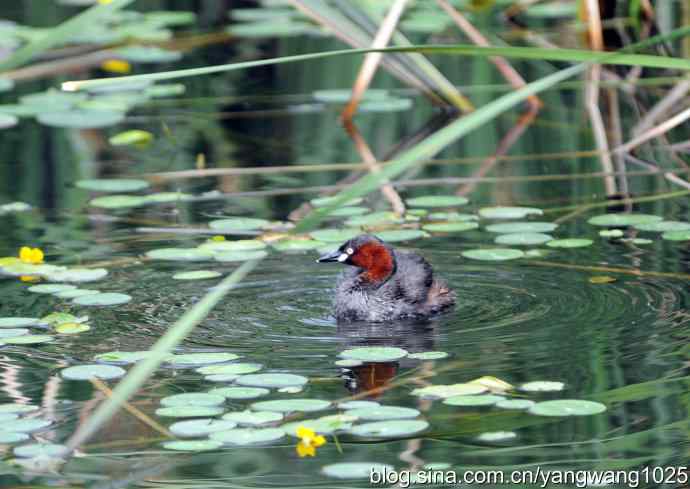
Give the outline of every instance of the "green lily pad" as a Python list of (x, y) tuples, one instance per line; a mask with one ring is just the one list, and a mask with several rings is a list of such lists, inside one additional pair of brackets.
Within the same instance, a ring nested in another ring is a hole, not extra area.
[(613, 238), (618, 238), (624, 236), (624, 234), (622, 230), (618, 229), (605, 229), (607, 230), (603, 230), (599, 231), (598, 235), (602, 237)]
[(505, 206), (495, 206), (493, 207), (487, 207), (479, 209), (479, 214), (482, 218), (489, 219), (522, 219), (530, 215), (543, 215), (543, 211), (539, 208), (527, 207)]
[(130, 62), (139, 63), (168, 63), (180, 60), (182, 56), (181, 52), (168, 50), (153, 46), (130, 46), (117, 49), (116, 52), (118, 56)]
[(445, 233), (462, 232), (477, 229), (480, 225), (476, 222), (465, 222), (459, 221), (461, 222), (435, 223), (427, 224), (422, 227), (423, 230), (431, 232), (440, 232)]
[(207, 436), (214, 432), (222, 431), (232, 429), (236, 427), (237, 423), (226, 420), (218, 420), (210, 418), (189, 420), (177, 422), (169, 426), (170, 432), (179, 437), (200, 437)]
[(228, 387), (215, 388), (209, 391), (209, 394), (222, 396), (228, 399), (238, 400), (247, 399), (253, 399), (267, 395), (271, 392), (269, 389), (258, 387), (239, 387), (232, 386)]
[[(310, 200), (310, 204), (316, 207), (322, 207), (327, 206), (331, 204), (335, 201), (336, 197), (321, 197)], [(344, 203), (341, 205), (348, 206), (354, 206), (359, 204), (363, 202), (363, 198), (355, 198)], [(346, 103), (349, 98), (343, 102)], [(371, 91), (370, 89), (367, 93)], [(315, 94), (318, 92), (314, 92)]]
[(33, 444), (24, 445), (13, 448), (13, 452), (15, 456), (23, 458), (38, 457), (60, 458), (66, 456), (70, 451), (68, 447), (60, 444), (42, 443), (35, 443)]
[(88, 380), (93, 378), (102, 379), (115, 379), (123, 377), (127, 371), (120, 367), (112, 365), (93, 364), (68, 367), (60, 371), (62, 377), (71, 380)]
[(321, 230), (313, 231), (310, 234), (313, 239), (320, 241), (330, 243), (341, 243), (347, 241), (362, 233), (359, 229), (325, 229)]
[(347, 410), (344, 414), (364, 420), (372, 420), (379, 421), (395, 419), (400, 419), (415, 418), (421, 414), (417, 409), (393, 406), (379, 406), (375, 407), (367, 407)]
[(448, 353), (439, 351), (430, 351), (426, 352), (422, 352), (409, 354), (408, 358), (419, 360), (437, 360), (446, 358), (449, 356)]
[(634, 225), (635, 228), (642, 231), (659, 232), (684, 231), (690, 231), (690, 223), (686, 222), (676, 221), (657, 221), (655, 222), (642, 223)]
[(25, 433), (2, 430), (0, 430), (0, 444), (12, 444), (19, 443), (25, 441), (29, 439), (29, 435)]
[(179, 192), (159, 192), (144, 196), (144, 204), (169, 203), (183, 201), (191, 198), (193, 196), (190, 194)]
[(20, 336), (0, 339), (0, 345), (30, 345), (41, 344), (50, 342), (54, 341), (55, 337), (48, 335), (24, 335)]
[[(134, 146), (143, 147), (149, 144), (154, 138), (153, 134), (147, 131), (139, 130), (129, 130), (117, 134), (109, 138), (108, 142), (113, 146)], [(106, 191), (119, 192), (123, 192), (132, 191), (134, 190), (119, 190), (108, 190)]]
[(509, 431), (499, 431), (495, 432), (489, 432), (483, 433), (476, 437), (476, 440), (480, 442), (493, 443), (503, 442), (514, 439), (518, 436), (515, 432)]
[(204, 352), (200, 353), (176, 354), (166, 360), (169, 365), (180, 367), (187, 367), (208, 365), (212, 364), (229, 362), (238, 359), (239, 355), (227, 352)]
[(53, 294), (55, 297), (62, 299), (73, 299), (78, 297), (100, 293), (100, 290), (84, 289), (75, 289), (71, 290), (67, 290)]
[(529, 246), (542, 244), (553, 240), (554, 239), (551, 235), (540, 233), (511, 233), (507, 234), (501, 234), (494, 239), (494, 243), (502, 245), (513, 246)]
[(15, 337), (29, 334), (29, 329), (23, 328), (8, 328), (4, 329), (0, 329), (0, 339), (5, 338)]
[(168, 441), (163, 443), (162, 446), (165, 449), (179, 451), (185, 451), (196, 452), (214, 450), (219, 448), (223, 445), (220, 442), (211, 440), (177, 440), (175, 441)]
[(392, 230), (380, 231), (376, 233), (377, 237), (382, 240), (390, 243), (394, 242), (409, 241), (421, 238), (429, 237), (429, 234), (421, 230), (413, 229), (402, 229), (398, 230)]
[(443, 401), (443, 404), (454, 406), (471, 407), (476, 407), (493, 405), (500, 401), (505, 400), (504, 396), (489, 394), (485, 394), (481, 395), (465, 395), (455, 396), (448, 398)]
[(14, 432), (27, 433), (32, 433), (43, 430), (52, 425), (52, 421), (40, 418), (30, 418), (26, 419), (20, 419), (12, 422), (3, 427), (3, 430)]
[(650, 239), (642, 238), (634, 238), (630, 240), (630, 244), (631, 243), (635, 245), (646, 245), (654, 243), (654, 241)]
[(305, 427), (314, 431), (322, 435), (329, 435), (339, 431), (343, 431), (351, 429), (353, 423), (357, 418), (351, 416), (346, 413), (326, 416), (317, 419), (301, 420), (285, 424), (280, 427), (287, 435), (297, 437), (297, 430), (301, 427)]
[(599, 414), (606, 411), (606, 405), (593, 401), (570, 399), (564, 399), (560, 400), (554, 400), (539, 402), (527, 410), (531, 414), (542, 416), (583, 416)]
[(41, 320), (37, 318), (19, 317), (2, 317), (0, 320), (0, 328), (26, 327), (30, 326), (34, 326), (40, 324)]
[(0, 113), (0, 129), (7, 129), (15, 126), (19, 123), (19, 118), (15, 115), (10, 114)]
[(486, 248), (484, 249), (475, 249), (462, 252), (461, 255), (470, 259), (488, 261), (498, 261), (511, 260), (521, 258), (525, 255), (521, 250), (506, 248)]
[[(37, 406), (28, 404), (10, 403), (0, 404), (0, 414), (3, 413), (24, 414), (37, 411), (40, 408)], [(8, 429), (6, 426), (1, 429)]]
[(270, 222), (264, 219), (238, 217), (236, 218), (231, 218), (216, 220), (209, 222), (209, 227), (214, 230), (225, 232), (230, 231), (237, 231), (254, 230), (263, 228), (270, 224)]
[(604, 214), (590, 218), (587, 222), (595, 226), (616, 227), (634, 226), (662, 221), (664, 218), (653, 215), (628, 213), (626, 214)]
[(362, 347), (346, 350), (339, 354), (340, 358), (358, 360), (364, 362), (388, 362), (397, 360), (403, 358), (408, 355), (407, 351), (403, 349), (394, 347), (380, 347), (372, 346), (370, 347)]
[(478, 216), (473, 214), (453, 212), (433, 212), (428, 214), (428, 220), (441, 221), (461, 222), (474, 221), (478, 220)]
[(79, 129), (100, 128), (113, 126), (123, 121), (125, 116), (123, 112), (103, 110), (80, 110), (75, 109), (53, 112), (45, 112), (37, 114), (37, 119), (41, 124), (52, 127)]
[(345, 225), (352, 227), (373, 226), (389, 223), (403, 222), (395, 213), (388, 211), (383, 211), (381, 212), (375, 212), (360, 216), (355, 216), (351, 217), (345, 221)]
[(169, 26), (177, 26), (190, 25), (196, 23), (197, 16), (194, 12), (188, 11), (152, 11), (144, 14), (145, 20), (154, 24)]
[(330, 464), (323, 466), (321, 470), (323, 474), (329, 477), (337, 479), (369, 479), (372, 473), (378, 473), (382, 474), (386, 472), (390, 473), (395, 471), (395, 467), (386, 464), (366, 462), (346, 462), (340, 463)]
[(149, 184), (148, 181), (135, 179), (84, 179), (76, 182), (76, 186), (79, 188), (92, 191), (103, 192), (111, 192), (116, 193), (133, 192), (148, 188)]
[(372, 212), (369, 208), (364, 207), (352, 206), (346, 206), (332, 210), (328, 215), (331, 217), (346, 217), (359, 216)]
[(58, 270), (49, 272), (46, 276), (48, 280), (55, 281), (78, 283), (92, 282), (100, 280), (104, 278), (108, 275), (108, 271), (103, 268), (94, 268), (90, 269), (84, 268), (72, 268), (64, 270)]
[(77, 104), (86, 100), (87, 96), (85, 93), (73, 92), (67, 92), (51, 89), (44, 92), (30, 94), (20, 97), (19, 102), (25, 106), (33, 106), (43, 110), (49, 110), (54, 111), (62, 109), (67, 109)]
[(283, 413), (266, 411), (255, 412), (248, 410), (240, 412), (231, 412), (223, 415), (222, 419), (234, 422), (241, 426), (258, 426), (281, 421), (284, 417)]
[(690, 240), (690, 231), (671, 231), (662, 233), (662, 239), (672, 241), (686, 241)]
[(489, 232), (501, 234), (522, 233), (548, 233), (554, 231), (558, 225), (550, 222), (529, 221), (510, 222), (494, 224), (487, 226), (486, 229)]
[(575, 238), (570, 238), (568, 239), (558, 239), (547, 242), (546, 246), (553, 248), (578, 248), (591, 246), (593, 243), (593, 241), (589, 239)]
[(234, 364), (214, 365), (210, 365), (198, 368), (196, 372), (205, 375), (227, 374), (238, 375), (243, 375), (257, 372), (263, 368), (263, 364), (253, 363), (232, 363)]
[(77, 334), (85, 332), (90, 330), (92, 328), (88, 324), (80, 323), (64, 323), (59, 325), (54, 328), (56, 333), (61, 334)]
[(222, 276), (221, 272), (213, 271), (203, 270), (194, 271), (182, 272), (173, 275), (173, 279), (178, 280), (200, 280), (213, 279)]
[(411, 393), (412, 395), (428, 399), (444, 399), (456, 396), (464, 396), (481, 394), (487, 391), (486, 387), (482, 385), (469, 383), (456, 383), (458, 384), (444, 385), (435, 385), (414, 389)]
[(155, 415), (162, 417), (187, 418), (197, 417), (202, 418), (216, 416), (223, 412), (223, 407), (219, 406), (175, 406), (173, 407), (168, 407), (160, 408), (155, 411)]
[(501, 409), (512, 410), (525, 410), (531, 408), (535, 403), (534, 401), (526, 399), (505, 399), (496, 403), (496, 407)]
[(298, 411), (307, 412), (317, 411), (327, 409), (332, 404), (328, 401), (317, 399), (286, 399), (284, 400), (276, 400), (256, 402), (251, 405), (251, 409), (257, 411), (262, 411), (281, 412), (281, 413)]
[(533, 381), (522, 384), (519, 389), (526, 392), (552, 392), (564, 390), (565, 384), (557, 381)]
[(73, 303), (83, 306), (108, 306), (125, 304), (131, 301), (132, 297), (126, 294), (118, 293), (99, 293), (78, 297), (73, 299)]
[(158, 84), (151, 86), (147, 87), (145, 91), (146, 95), (151, 98), (164, 98), (182, 95), (186, 92), (186, 86), (182, 84), (176, 83), (168, 83), (166, 84)]
[(253, 260), (257, 260), (265, 258), (269, 254), (265, 251), (261, 250), (257, 250), (255, 251), (238, 251), (220, 252), (214, 254), (214, 259), (219, 262), (239, 262)]
[(336, 361), (333, 363), (337, 366), (345, 368), (357, 367), (358, 366), (363, 365), (364, 362), (360, 361), (361, 360), (349, 359), (341, 359)]
[(244, 375), (237, 380), (237, 385), (257, 387), (278, 388), (292, 386), (303, 386), (308, 382), (308, 378), (299, 375), (280, 373), (266, 373), (264, 374), (254, 374)]
[(145, 198), (141, 196), (125, 195), (110, 195), (108, 196), (98, 197), (91, 200), (88, 204), (94, 207), (109, 209), (119, 209), (143, 206), (146, 202)]
[(198, 249), (215, 253), (234, 251), (253, 251), (266, 249), (267, 245), (263, 241), (257, 240), (236, 240), (232, 241), (208, 241), (198, 246)]
[(213, 374), (204, 376), (204, 380), (211, 382), (220, 383), (226, 383), (233, 382), (241, 376), (237, 374)]
[(315, 240), (307, 239), (288, 239), (286, 240), (282, 240), (271, 244), (272, 247), (277, 250), (282, 252), (299, 251), (305, 251), (317, 249), (321, 247), (324, 243)]
[(373, 408), (377, 408), (381, 404), (375, 401), (370, 401), (354, 400), (350, 401), (343, 402), (338, 404), (338, 408), (348, 410), (352, 409)]
[(220, 442), (226, 445), (246, 446), (273, 442), (279, 440), (285, 436), (283, 430), (276, 428), (238, 428), (210, 434), (210, 439)]
[(77, 287), (73, 285), (61, 284), (40, 284), (28, 288), (27, 290), (31, 292), (42, 294), (51, 294), (63, 291), (76, 289)]
[(429, 426), (429, 422), (422, 420), (393, 420), (389, 421), (382, 421), (366, 423), (354, 426), (351, 430), (351, 434), (356, 436), (382, 438), (406, 437), (420, 432), (426, 430)]
[(422, 207), (426, 208), (441, 207), (452, 207), (466, 205), (469, 201), (466, 197), (449, 195), (445, 196), (435, 195), (433, 196), (426, 196), (407, 199), (406, 204), (411, 207)]
[(201, 261), (213, 259), (213, 254), (209, 251), (196, 248), (161, 248), (148, 251), (145, 256), (155, 260), (176, 261)]
[(128, 352), (114, 351), (95, 355), (94, 360), (98, 362), (119, 365), (126, 365), (135, 363), (146, 358), (151, 355), (151, 351), (140, 351)]

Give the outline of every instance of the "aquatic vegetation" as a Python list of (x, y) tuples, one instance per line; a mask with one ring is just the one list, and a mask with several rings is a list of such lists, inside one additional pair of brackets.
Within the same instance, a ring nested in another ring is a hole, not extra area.
[(299, 457), (315, 456), (317, 448), (325, 444), (326, 440), (323, 435), (319, 435), (313, 430), (304, 426), (299, 426), (295, 431), (296, 435), (300, 440), (296, 446), (296, 451)]
[(20, 249), (19, 254), (19, 258), (22, 263), (31, 264), (39, 264), (43, 263), (44, 259), (44, 255), (43, 251), (39, 248), (32, 248), (25, 246)]

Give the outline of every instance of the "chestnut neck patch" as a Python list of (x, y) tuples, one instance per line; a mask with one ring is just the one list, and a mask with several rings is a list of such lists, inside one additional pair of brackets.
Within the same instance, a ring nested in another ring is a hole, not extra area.
[(385, 282), (395, 270), (395, 262), (391, 252), (384, 246), (377, 242), (368, 242), (357, 248), (350, 261), (356, 266), (365, 270), (360, 276), (363, 281), (373, 284), (379, 284)]

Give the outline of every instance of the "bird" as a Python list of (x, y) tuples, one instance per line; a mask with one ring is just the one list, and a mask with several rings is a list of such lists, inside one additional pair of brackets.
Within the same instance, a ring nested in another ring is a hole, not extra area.
[(434, 277), (432, 266), (420, 255), (413, 252), (396, 250), (374, 235), (364, 234), (355, 237), (344, 243), (336, 250), (325, 254), (317, 259), (318, 263), (337, 262), (348, 265), (338, 278), (335, 290), (334, 315), (338, 322), (356, 322), (360, 321), (385, 322), (403, 319), (418, 319), (427, 318), (448, 310), (455, 305), (456, 295), (443, 280)]

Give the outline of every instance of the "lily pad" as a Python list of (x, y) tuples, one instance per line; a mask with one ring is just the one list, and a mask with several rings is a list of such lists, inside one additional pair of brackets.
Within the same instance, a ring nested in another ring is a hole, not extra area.
[(456, 383), (458, 384), (444, 385), (435, 385), (414, 389), (411, 393), (412, 395), (428, 399), (444, 399), (456, 396), (464, 396), (481, 394), (487, 391), (486, 387), (482, 385), (469, 383)]
[(243, 375), (256, 372), (262, 369), (263, 365), (256, 363), (233, 363), (235, 364), (217, 365), (210, 365), (198, 368), (196, 372), (205, 375), (229, 374), (236, 375)]
[(161, 248), (148, 251), (145, 256), (155, 260), (176, 261), (201, 261), (213, 259), (213, 255), (211, 252), (197, 248)]
[(361, 365), (365, 362), (359, 361), (361, 360), (349, 359), (342, 359), (334, 361), (334, 364), (339, 367), (348, 368), (356, 367)]
[(358, 360), (364, 362), (388, 362), (397, 360), (403, 358), (408, 355), (407, 351), (403, 349), (394, 347), (380, 347), (373, 346), (369, 347), (362, 347), (346, 350), (339, 354), (340, 357), (346, 359)]
[(227, 430), (235, 428), (238, 424), (234, 422), (226, 420), (218, 420), (210, 418), (189, 420), (177, 422), (169, 426), (170, 432), (179, 437), (200, 437), (207, 436), (214, 432)]
[(265, 258), (269, 254), (265, 251), (261, 250), (257, 250), (255, 251), (238, 251), (222, 252), (214, 254), (214, 259), (219, 262), (239, 262), (253, 260), (257, 260)]
[(61, 284), (40, 284), (28, 288), (27, 290), (31, 292), (42, 294), (52, 294), (63, 291), (76, 289), (77, 287), (73, 285)]
[(351, 430), (354, 421), (358, 418), (345, 414), (338, 414), (326, 416), (317, 419), (301, 420), (285, 424), (280, 427), (287, 435), (297, 437), (297, 430), (302, 426), (312, 430), (317, 433), (324, 435), (329, 435), (339, 431)]
[(59, 325), (54, 328), (57, 333), (62, 334), (77, 334), (88, 331), (91, 329), (89, 325), (84, 323), (64, 323)]
[(480, 442), (494, 443), (503, 442), (514, 439), (518, 436), (515, 432), (509, 431), (498, 431), (494, 432), (489, 432), (483, 433), (476, 437), (476, 440)]
[(19, 443), (25, 441), (29, 439), (29, 435), (25, 433), (20, 432), (16, 432), (4, 430), (0, 430), (0, 444), (12, 444)]
[(146, 202), (145, 198), (141, 196), (125, 195), (110, 195), (108, 196), (98, 197), (91, 200), (88, 204), (94, 207), (109, 209), (119, 209), (143, 206)]
[(238, 400), (245, 399), (253, 399), (267, 395), (271, 392), (269, 389), (258, 387), (238, 387), (232, 386), (230, 387), (226, 387), (216, 388), (209, 391), (209, 394), (222, 396), (228, 399)]
[(216, 220), (209, 222), (209, 227), (214, 230), (225, 232), (230, 231), (240, 231), (260, 229), (270, 224), (270, 222), (264, 219), (238, 217), (236, 218), (231, 218)]
[(330, 464), (323, 466), (321, 470), (323, 474), (329, 477), (337, 479), (369, 479), (372, 473), (378, 473), (382, 474), (386, 472), (389, 473), (395, 471), (395, 467), (386, 464), (366, 462), (346, 462), (340, 463)]
[(531, 221), (511, 222), (492, 224), (485, 228), (489, 232), (502, 234), (521, 233), (548, 233), (554, 231), (558, 226), (557, 224), (549, 222)]
[(459, 222), (474, 221), (478, 220), (478, 216), (473, 214), (453, 212), (433, 212), (428, 214), (428, 219), (436, 221), (450, 221), (454, 222), (457, 221)]
[(419, 360), (437, 360), (446, 358), (449, 356), (448, 353), (439, 351), (430, 351), (426, 352), (422, 352), (409, 354), (408, 358)]
[(29, 334), (29, 329), (23, 328), (7, 328), (5, 329), (0, 329), (0, 339), (5, 338), (15, 337)]
[(551, 235), (540, 233), (510, 233), (508, 234), (501, 234), (494, 239), (494, 243), (502, 245), (513, 246), (528, 246), (541, 244), (554, 240)]
[(15, 456), (24, 458), (35, 457), (40, 457), (59, 458), (67, 455), (70, 451), (68, 447), (60, 444), (42, 443), (36, 443), (32, 444), (24, 445), (13, 448), (13, 452)]
[(146, 358), (151, 355), (151, 351), (138, 351), (128, 352), (115, 351), (104, 353), (94, 356), (94, 360), (101, 363), (105, 363), (117, 365), (126, 365), (135, 363)]
[(223, 415), (222, 419), (234, 422), (242, 426), (258, 426), (281, 421), (284, 417), (283, 413), (266, 411), (255, 412), (248, 410), (240, 412), (231, 412)]
[(54, 341), (55, 337), (48, 335), (24, 335), (20, 336), (0, 339), (0, 345), (6, 345), (4, 344), (15, 345), (30, 345), (41, 344), (50, 342)]
[(483, 249), (478, 249), (468, 250), (460, 253), (465, 257), (470, 259), (488, 261), (500, 261), (511, 260), (521, 258), (525, 255), (521, 250), (506, 248), (485, 248)]
[(477, 229), (480, 225), (476, 222), (451, 222), (447, 223), (435, 223), (427, 224), (422, 227), (423, 230), (431, 232), (440, 232), (445, 233), (462, 232)]
[(56, 297), (62, 299), (72, 299), (88, 295), (97, 294), (101, 292), (99, 290), (85, 289), (71, 289), (73, 290), (68, 290), (52, 294)]
[[(129, 130), (117, 134), (109, 138), (108, 142), (113, 146), (129, 146), (144, 147), (150, 143), (153, 139), (153, 134), (147, 131), (139, 130)], [(114, 192), (124, 192), (133, 191), (135, 190), (108, 190)]]
[(68, 367), (60, 371), (62, 377), (71, 380), (88, 380), (93, 378), (102, 379), (115, 379), (123, 377), (127, 371), (120, 367), (112, 365), (93, 364)]
[(345, 221), (345, 225), (351, 227), (374, 226), (389, 223), (395, 223), (403, 221), (394, 213), (389, 211), (384, 211), (380, 212), (375, 212), (360, 216), (355, 216), (351, 217)]
[(52, 425), (52, 421), (40, 418), (30, 418), (26, 419), (20, 419), (12, 422), (3, 427), (3, 430), (14, 432), (28, 433), (32, 433), (43, 430)]
[(645, 214), (636, 214), (632, 213), (622, 214), (613, 213), (611, 214), (604, 214), (590, 218), (587, 222), (590, 224), (597, 226), (614, 227), (637, 226), (643, 224), (647, 224), (661, 221), (664, 219), (658, 216)]
[(686, 241), (690, 240), (690, 231), (670, 231), (662, 234), (662, 239), (672, 241)]
[(0, 320), (0, 328), (4, 328), (25, 327), (38, 325), (42, 321), (38, 318), (18, 317), (2, 317)]
[(239, 358), (239, 355), (227, 352), (204, 352), (200, 353), (176, 354), (166, 360), (166, 363), (173, 366), (180, 367), (185, 367), (200, 366), (227, 362), (235, 360)]
[(223, 445), (220, 442), (211, 440), (176, 440), (174, 441), (168, 441), (163, 443), (162, 446), (165, 449), (179, 451), (185, 451), (196, 452), (214, 450), (219, 448)]
[(73, 303), (83, 306), (108, 306), (125, 304), (131, 301), (132, 297), (126, 294), (118, 293), (99, 293), (78, 297), (73, 299)]
[(284, 400), (276, 400), (256, 402), (251, 405), (251, 409), (257, 411), (264, 411), (279, 412), (283, 413), (299, 411), (304, 412), (309, 412), (323, 410), (330, 407), (331, 403), (328, 401), (317, 399), (286, 399)]
[(398, 230), (392, 230), (380, 231), (376, 233), (377, 237), (382, 240), (390, 243), (394, 242), (409, 241), (421, 238), (429, 237), (429, 234), (421, 230), (415, 229), (402, 229)]
[(189, 418), (195, 417), (202, 418), (216, 416), (223, 412), (223, 407), (219, 406), (175, 406), (173, 407), (168, 407), (160, 408), (155, 411), (155, 415), (162, 417)]
[(658, 221), (652, 222), (638, 224), (634, 225), (635, 228), (642, 231), (659, 232), (686, 231), (690, 231), (690, 223), (686, 222), (676, 221)]
[(605, 229), (607, 230), (603, 230), (599, 231), (598, 235), (602, 237), (613, 238), (619, 238), (623, 236), (624, 236), (624, 234), (622, 230), (618, 229)]
[(210, 435), (210, 439), (220, 442), (226, 445), (231, 445), (246, 446), (267, 443), (279, 440), (285, 436), (283, 430), (276, 428), (237, 428), (229, 430), (213, 433)]
[(519, 389), (526, 392), (554, 392), (563, 390), (566, 384), (556, 381), (533, 381), (522, 384)]
[[(37, 411), (40, 408), (37, 406), (28, 404), (10, 403), (0, 404), (0, 414), (5, 413), (24, 414)], [(5, 426), (1, 429), (7, 429)]]
[(454, 406), (471, 407), (477, 407), (493, 405), (500, 401), (505, 400), (504, 396), (489, 394), (482, 395), (465, 395), (455, 396), (448, 398), (443, 401), (443, 404)]
[(149, 184), (148, 181), (135, 179), (84, 179), (76, 182), (76, 186), (79, 188), (92, 191), (118, 193), (133, 192), (148, 188)]
[(325, 229), (321, 230), (313, 231), (310, 234), (312, 238), (319, 241), (331, 243), (340, 243), (348, 241), (361, 233), (360, 229)]
[(85, 268), (69, 268), (71, 269), (53, 271), (49, 272), (46, 276), (48, 280), (55, 281), (78, 283), (94, 282), (103, 279), (108, 275), (108, 271), (103, 268), (93, 268), (89, 269)]
[(75, 109), (53, 112), (45, 112), (37, 114), (37, 119), (41, 124), (52, 127), (79, 129), (100, 128), (113, 126), (123, 121), (125, 116), (123, 112), (103, 110), (82, 110)]
[(496, 206), (492, 207), (487, 207), (479, 209), (479, 214), (482, 218), (489, 219), (522, 219), (530, 215), (543, 215), (543, 211), (539, 208), (510, 206)]
[(540, 402), (529, 408), (528, 413), (541, 416), (583, 416), (599, 414), (606, 411), (606, 406), (598, 402), (584, 400), (566, 399), (554, 400)]
[(160, 405), (166, 407), (189, 406), (200, 407), (215, 406), (222, 405), (225, 401), (225, 397), (221, 395), (208, 393), (182, 393), (184, 394), (179, 394), (168, 396), (160, 400)]
[(273, 242), (271, 246), (275, 249), (282, 252), (299, 251), (304, 251), (317, 249), (324, 245), (323, 243), (315, 240), (307, 239), (288, 239), (286, 240), (282, 240), (274, 243)]
[(173, 275), (173, 279), (178, 280), (200, 280), (213, 279), (222, 276), (221, 272), (213, 271), (203, 270), (194, 271), (182, 272)]
[(553, 248), (578, 248), (591, 246), (593, 243), (593, 241), (589, 239), (575, 238), (570, 238), (568, 239), (558, 239), (547, 242), (546, 246)]
[(447, 195), (448, 196), (437, 195), (432, 196), (425, 196), (408, 199), (406, 201), (407, 205), (411, 207), (422, 207), (426, 208), (441, 207), (452, 207), (466, 205), (469, 201), (467, 198), (459, 196)]
[(349, 410), (353, 409), (372, 408), (377, 408), (381, 404), (375, 401), (370, 401), (355, 400), (343, 402), (338, 404), (338, 408), (343, 409)]
[(180, 60), (182, 56), (181, 52), (168, 50), (153, 46), (130, 46), (117, 49), (116, 52), (118, 56), (130, 62), (141, 63), (168, 63)]
[(496, 407), (501, 409), (512, 410), (525, 410), (531, 408), (535, 403), (534, 401), (526, 399), (505, 399), (496, 403)]
[(429, 426), (429, 422), (422, 420), (393, 420), (389, 421), (382, 421), (366, 423), (354, 426), (351, 430), (351, 434), (356, 436), (382, 438), (406, 437), (420, 432), (426, 430)]
[(334, 210), (327, 214), (331, 217), (347, 217), (358, 216), (372, 212), (371, 210), (365, 207), (351, 206), (347, 206), (334, 209)]
[(208, 241), (198, 246), (199, 249), (216, 253), (234, 251), (240, 252), (241, 251), (252, 251), (265, 249), (267, 246), (263, 241), (257, 240), (239, 240), (227, 241)]
[(291, 386), (303, 386), (308, 382), (308, 378), (299, 375), (280, 373), (266, 373), (264, 374), (254, 374), (244, 375), (237, 380), (237, 384), (243, 386), (263, 387), (272, 388), (279, 388)]
[(421, 414), (417, 409), (393, 406), (379, 406), (375, 407), (367, 407), (347, 410), (344, 415), (346, 415), (365, 420), (372, 420), (379, 421), (395, 419), (400, 419), (415, 418)]
[(15, 126), (19, 123), (19, 118), (15, 115), (10, 114), (0, 113), (0, 129), (7, 129)]
[[(321, 197), (310, 200), (310, 204), (316, 207), (322, 207), (327, 206), (331, 204), (335, 201), (336, 197)], [(357, 205), (363, 202), (363, 198), (356, 198), (345, 202), (341, 205), (352, 206)], [(346, 103), (349, 99), (349, 95), (348, 98), (342, 103)], [(369, 89), (366, 93), (371, 92)], [(315, 95), (318, 92), (314, 92)], [(351, 92), (348, 90), (349, 94)]]

